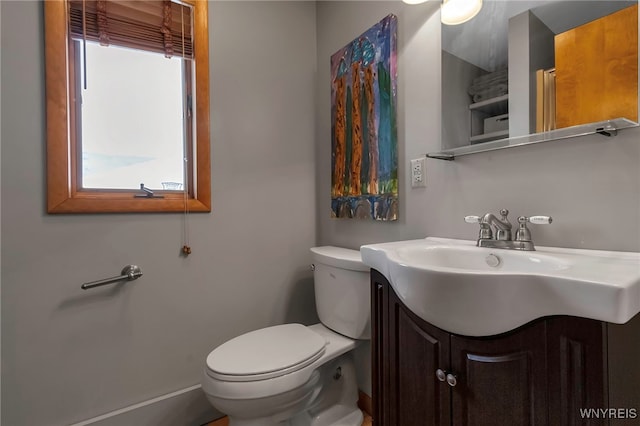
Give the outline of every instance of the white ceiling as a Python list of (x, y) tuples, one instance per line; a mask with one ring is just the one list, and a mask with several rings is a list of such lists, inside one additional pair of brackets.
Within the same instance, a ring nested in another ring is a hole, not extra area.
[(531, 10), (546, 26), (556, 34), (560, 33), (621, 9), (637, 3), (637, 1), (614, 0), (500, 0), (485, 0), (482, 9), (477, 16), (466, 23), (455, 26), (442, 25), (442, 49), (464, 60), (488, 71), (492, 71), (507, 67), (507, 45), (508, 19), (527, 10)]

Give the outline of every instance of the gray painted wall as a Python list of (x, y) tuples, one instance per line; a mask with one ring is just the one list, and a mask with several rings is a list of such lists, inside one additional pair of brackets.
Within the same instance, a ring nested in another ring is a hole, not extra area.
[[(408, 170), (409, 160), (440, 149), (440, 30), (438, 1), (415, 6), (407, 6), (399, 2), (319, 2), (317, 11), (318, 55), (316, 145), (316, 179), (319, 243), (358, 248), (361, 244), (436, 236), (474, 240), (477, 236), (477, 225), (464, 224), (463, 217), (470, 214), (497, 213), (500, 208), (508, 208), (513, 222), (520, 215), (549, 214), (555, 220), (550, 226), (532, 226), (533, 239), (539, 245), (611, 250), (640, 251), (640, 128), (621, 131), (617, 137), (589, 136), (461, 157), (453, 162), (427, 159), (427, 188), (411, 189)], [(331, 219), (329, 214), (330, 190), (330, 94), (328, 57), (388, 13), (398, 14), (398, 106), (400, 219), (394, 224)]]
[(470, 97), (466, 90), (472, 85), (474, 79), (488, 72), (447, 52), (442, 49), (442, 68), (448, 71), (442, 75), (442, 91), (445, 95), (442, 99), (442, 108), (450, 113), (442, 115), (441, 126), (443, 149), (450, 149), (469, 145), (470, 136), (482, 134), (484, 129), (484, 119), (488, 114), (472, 113), (469, 108), (470, 104)]
[(508, 47), (509, 67), (509, 133), (511, 137), (523, 136), (535, 133), (537, 117), (537, 88), (536, 71), (540, 69), (549, 69), (554, 67), (555, 61), (555, 34), (537, 17), (531, 11), (526, 11), (509, 19)]
[[(2, 216), (2, 423), (9, 426), (69, 424), (199, 383), (206, 353), (221, 342), (248, 330), (289, 321), (315, 322), (309, 248), (315, 244), (314, 128), (316, 55), (315, 4), (307, 2), (215, 2), (210, 4), (212, 171), (213, 213), (189, 215), (193, 255), (180, 258), (182, 215), (170, 214), (52, 216), (45, 214), (45, 130), (42, 2), (2, 2)], [(80, 283), (115, 275), (128, 263), (140, 264), (145, 276), (125, 286), (82, 291)]]

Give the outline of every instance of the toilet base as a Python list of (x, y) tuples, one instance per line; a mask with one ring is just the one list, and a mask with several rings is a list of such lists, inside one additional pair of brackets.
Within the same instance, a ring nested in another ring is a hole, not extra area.
[(361, 426), (363, 421), (364, 417), (361, 411), (353, 406), (339, 405), (335, 405), (317, 414), (311, 419), (306, 412), (303, 415), (294, 417), (287, 426)]
[(297, 389), (292, 391), (306, 396), (300, 398), (294, 403), (289, 405), (289, 409), (275, 411), (269, 416), (253, 418), (246, 418), (246, 411), (239, 415), (244, 417), (236, 417), (228, 410), (229, 426), (362, 426), (363, 415), (357, 406), (358, 394), (354, 363), (352, 357), (352, 353), (347, 353), (321, 366), (314, 374), (316, 379), (306, 384), (305, 389)]
[(307, 413), (301, 414), (291, 419), (274, 423), (268, 419), (253, 419), (249, 420), (243, 419), (230, 419), (229, 426), (329, 426), (361, 426), (364, 419), (362, 412), (357, 409), (342, 405), (331, 407), (331, 408), (322, 413), (318, 413), (314, 418), (310, 418)]
[(338, 405), (316, 414), (313, 418), (306, 412), (298, 415), (291, 419), (274, 423), (272, 419), (229, 419), (229, 426), (330, 426), (361, 426), (365, 417), (359, 409), (343, 405)]

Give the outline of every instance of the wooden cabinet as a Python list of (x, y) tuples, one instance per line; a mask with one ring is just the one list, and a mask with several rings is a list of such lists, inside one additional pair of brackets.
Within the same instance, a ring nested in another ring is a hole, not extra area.
[[(598, 321), (562, 316), (540, 319), (511, 332), (491, 337), (468, 337), (451, 334), (428, 323), (416, 316), (401, 302), (383, 275), (371, 270), (373, 326), (373, 387), (374, 423), (379, 426), (452, 426), (537, 425), (608, 425), (611, 416), (600, 413), (600, 418), (584, 419), (580, 409), (607, 409), (611, 406), (608, 401), (607, 324)], [(630, 399), (639, 406), (614, 407), (626, 409), (627, 416), (633, 416), (631, 409), (640, 409), (640, 382), (631, 387), (637, 394)], [(439, 369), (455, 378), (455, 385), (439, 380), (436, 373)]]
[(638, 122), (638, 4), (611, 14), (555, 36), (556, 114), (556, 127), (561, 128), (622, 117)]
[[(580, 409), (595, 407), (600, 408), (608, 408), (606, 377), (608, 373), (606, 366), (606, 326), (602, 322), (588, 319), (571, 317), (558, 317), (548, 321), (548, 371), (550, 395), (549, 400), (550, 424), (555, 425), (576, 425), (581, 423)], [(605, 424), (604, 421), (593, 421), (588, 425), (596, 425)]]
[(390, 286), (376, 287), (382, 290), (383, 298), (377, 301), (386, 305), (387, 315), (382, 320), (381, 328), (386, 340), (377, 364), (379, 368), (379, 377), (386, 383), (378, 388), (381, 393), (378, 400), (383, 402), (382, 412), (376, 410), (377, 418), (384, 419), (380, 424), (387, 425), (420, 426), (432, 426), (449, 424), (451, 394), (448, 386), (437, 380), (435, 372), (449, 361), (449, 334), (422, 321), (405, 308), (399, 301)]
[(450, 371), (458, 377), (456, 387), (451, 387), (453, 412), (452, 425), (487, 425), (494, 424), (518, 426), (545, 424), (548, 404), (546, 396), (547, 383), (545, 371), (545, 323), (538, 323), (519, 332), (489, 339), (477, 339), (452, 335), (450, 337), (451, 354)]

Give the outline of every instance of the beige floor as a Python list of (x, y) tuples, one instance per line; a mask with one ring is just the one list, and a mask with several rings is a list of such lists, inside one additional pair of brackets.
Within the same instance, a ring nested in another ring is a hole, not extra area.
[(369, 415), (365, 414), (364, 419), (362, 426), (372, 426), (372, 419)]
[[(228, 426), (228, 420), (225, 416), (225, 418), (220, 419), (210, 423), (205, 426)], [(365, 413), (364, 420), (362, 426), (372, 426), (372, 418), (366, 414)]]

